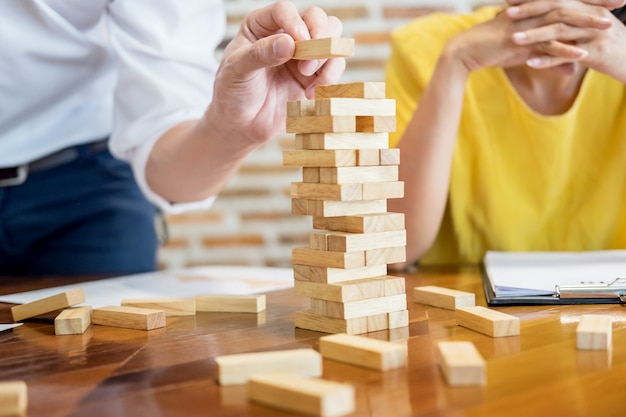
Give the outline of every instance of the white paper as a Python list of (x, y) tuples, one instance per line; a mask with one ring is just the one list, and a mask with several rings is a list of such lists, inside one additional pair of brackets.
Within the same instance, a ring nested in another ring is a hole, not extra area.
[(488, 252), (484, 260), (485, 268), (495, 294), (499, 296), (549, 295), (554, 294), (556, 285), (577, 285), (586, 284), (601, 285), (609, 283), (620, 277), (626, 277), (626, 250), (608, 250), (607, 251), (565, 252)]
[(144, 273), (50, 288), (8, 295), (0, 295), (0, 301), (11, 303), (26, 303), (73, 289), (78, 288), (83, 288), (86, 298), (85, 305), (89, 305), (95, 308), (112, 305), (120, 305), (122, 299), (142, 298), (189, 297), (201, 294), (246, 294), (261, 293), (293, 287), (293, 269), (286, 268), (224, 266), (204, 266), (192, 268)]
[(22, 323), (16, 323), (12, 324), (0, 324), (0, 333), (4, 331), (12, 329), (18, 326), (22, 325)]

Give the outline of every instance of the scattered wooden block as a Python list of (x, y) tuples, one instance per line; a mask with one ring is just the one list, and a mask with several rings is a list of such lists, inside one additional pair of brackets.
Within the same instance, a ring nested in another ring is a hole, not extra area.
[(248, 398), (252, 401), (289, 412), (300, 413), (313, 416), (338, 417), (352, 413), (355, 409), (355, 391), (353, 386), (347, 384), (321, 379), (309, 379), (278, 372), (260, 375), (250, 378), (248, 382)]
[(165, 311), (165, 316), (188, 316), (196, 314), (195, 298), (191, 297), (192, 298), (166, 298), (144, 299), (124, 299), (120, 302), (122, 306), (126, 306)]
[(315, 111), (316, 115), (349, 116), (391, 116), (395, 117), (396, 111), (396, 104), (395, 99), (371, 99), (349, 98), (324, 98), (315, 100)]
[(283, 152), (283, 166), (318, 167), (357, 166), (357, 150), (287, 150)]
[(11, 308), (13, 319), (16, 322), (43, 314), (80, 304), (85, 302), (85, 296), (82, 288), (78, 288), (54, 295), (41, 299), (20, 305), (15, 306)]
[(350, 252), (352, 253), (315, 250), (304, 247), (292, 248), (292, 260), (293, 264), (332, 268), (347, 269), (363, 267), (365, 266), (365, 252)]
[(589, 314), (585, 315), (582, 315), (576, 329), (577, 349), (584, 350), (608, 350), (612, 348), (612, 317), (609, 315), (595, 314)]
[(157, 310), (133, 307), (119, 306), (106, 306), (108, 307), (97, 308), (92, 310), (92, 323), (94, 324), (107, 326), (141, 330), (150, 330), (165, 327), (166, 323), (166, 316), (164, 310)]
[(233, 312), (258, 313), (266, 310), (266, 298), (265, 294), (254, 294), (252, 295), (197, 295), (195, 299), (197, 312)]
[(314, 266), (293, 264), (294, 274), (294, 280), (329, 284), (361, 279), (377, 277), (387, 275), (387, 264), (381, 264), (348, 269), (338, 268), (330, 268), (322, 266)]
[(0, 383), (0, 417), (12, 417), (25, 416), (26, 414), (28, 400), (27, 391), (27, 384), (23, 381), (5, 381)]
[(404, 294), (404, 285), (405, 279), (402, 277), (388, 276), (386, 275), (373, 278), (367, 278), (328, 284), (324, 283), (307, 281), (295, 280), (294, 285), (295, 294), (311, 298), (339, 302), (348, 302), (394, 295)]
[(87, 306), (79, 307), (65, 309), (54, 319), (55, 335), (70, 335), (83, 334), (90, 325), (91, 323), (91, 307)]
[(330, 98), (334, 97), (351, 98), (382, 99), (386, 97), (386, 86), (384, 82), (356, 82), (352, 83), (338, 84), (315, 86), (315, 99)]
[(384, 371), (407, 366), (407, 347), (406, 343), (397, 343), (374, 339), (363, 336), (344, 334), (333, 334), (335, 335), (324, 336), (319, 339), (320, 352), (322, 357), (362, 367), (379, 371)]
[[(307, 215), (319, 217), (350, 216), (350, 215), (378, 213), (385, 212), (387, 208), (387, 200), (382, 199), (380, 200), (373, 200), (343, 201), (321, 200), (306, 200), (308, 203), (300, 202), (296, 203), (299, 210), (303, 210), (306, 205)], [(292, 202), (295, 200), (304, 200), (302, 199), (292, 199)], [(292, 204), (292, 212), (294, 207)], [(298, 214), (302, 214), (300, 211)]]
[(486, 363), (475, 347), (471, 342), (463, 341), (443, 341), (438, 343), (438, 354), (442, 371), (448, 384), (452, 386), (479, 386), (486, 385)]
[(356, 116), (356, 127), (355, 125), (356, 132), (395, 132), (396, 128), (396, 116)]
[(331, 133), (321, 133), (299, 134), (295, 134), (295, 149), (302, 149), (320, 150), (324, 149), (328, 150), (335, 149), (346, 149), (359, 150), (366, 149), (379, 150), (389, 147), (389, 134), (385, 132), (371, 133)]
[(405, 218), (403, 213), (398, 213), (386, 212), (384, 213), (363, 214), (350, 216), (342, 216), (326, 218), (318, 217), (313, 217), (313, 228), (318, 229), (347, 232), (352, 233), (367, 233), (403, 230), (405, 230)]
[(363, 183), (362, 186), (362, 200), (368, 200), (388, 199), (397, 198), (404, 198), (404, 181), (392, 181), (390, 182), (385, 182)]
[(520, 321), (518, 317), (480, 306), (471, 306), (469, 307), (460, 307), (456, 309), (456, 318), (457, 324), (470, 329), (487, 335), (493, 337), (515, 336), (520, 334)]
[(311, 306), (310, 311), (315, 314), (344, 319), (348, 319), (397, 311), (407, 309), (405, 294), (387, 296), (348, 302), (337, 302), (311, 298), (310, 303)]
[(462, 291), (436, 286), (421, 286), (419, 287), (415, 287), (413, 292), (414, 302), (433, 306), (451, 310), (454, 310), (460, 307), (475, 306), (475, 294), (473, 293)]
[(383, 248), (392, 247), (406, 246), (406, 230), (399, 230), (397, 231), (392, 231), (365, 233), (329, 232), (327, 236), (328, 248), (329, 251), (345, 252), (364, 251)]
[(319, 167), (319, 182), (332, 184), (351, 183), (389, 182), (398, 180), (398, 166), (388, 166), (367, 166), (345, 167)]
[(301, 60), (322, 59), (326, 59), (342, 57), (347, 57), (353, 55), (355, 43), (353, 38), (321, 38), (320, 39), (316, 39), (297, 41), (295, 43), (295, 51), (292, 59)]
[(316, 351), (312, 349), (294, 349), (290, 350), (244, 353), (218, 356), (215, 360), (217, 364), (218, 376), (218, 382), (222, 385), (230, 385), (245, 384), (251, 376), (265, 373), (278, 371), (298, 375), (304, 377), (320, 377), (322, 374), (322, 356)]
[[(291, 183), (290, 194), (292, 198), (297, 199), (319, 200), (334, 201), (358, 201), (362, 200), (362, 188), (361, 184), (351, 183), (353, 184), (325, 184), (303, 182), (299, 183)], [(308, 212), (308, 202), (306, 211)]]

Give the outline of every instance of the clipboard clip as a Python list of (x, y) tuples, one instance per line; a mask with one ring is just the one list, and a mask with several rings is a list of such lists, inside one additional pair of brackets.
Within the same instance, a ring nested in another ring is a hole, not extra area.
[(622, 304), (626, 304), (626, 278), (618, 278), (611, 282), (604, 284), (592, 284), (570, 285), (555, 285), (555, 296), (562, 298), (618, 298)]

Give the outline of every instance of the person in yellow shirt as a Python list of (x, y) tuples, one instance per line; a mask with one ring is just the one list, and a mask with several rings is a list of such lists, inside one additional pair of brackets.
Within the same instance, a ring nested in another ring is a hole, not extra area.
[(407, 235), (407, 265), (443, 263), (479, 263), (487, 250), (514, 251), (572, 251), (626, 248), (626, 26), (620, 21), (626, 14), (623, 0), (509, 0), (506, 6), (488, 6), (469, 14), (434, 14), (417, 19), (392, 33), (392, 52), (386, 71), (387, 95), (397, 101), (397, 132), (390, 137), (390, 144), (401, 149), (400, 179), (405, 181), (405, 198), (389, 201), (389, 211), (405, 212)]

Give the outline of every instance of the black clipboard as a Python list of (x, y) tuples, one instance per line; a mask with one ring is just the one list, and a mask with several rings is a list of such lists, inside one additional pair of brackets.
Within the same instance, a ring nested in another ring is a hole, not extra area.
[(623, 304), (619, 297), (612, 298), (598, 297), (561, 298), (556, 293), (551, 295), (508, 296), (497, 296), (493, 291), (484, 263), (480, 263), (480, 272), (485, 296), (487, 304), (492, 306), (515, 305), (563, 305), (586, 304)]

